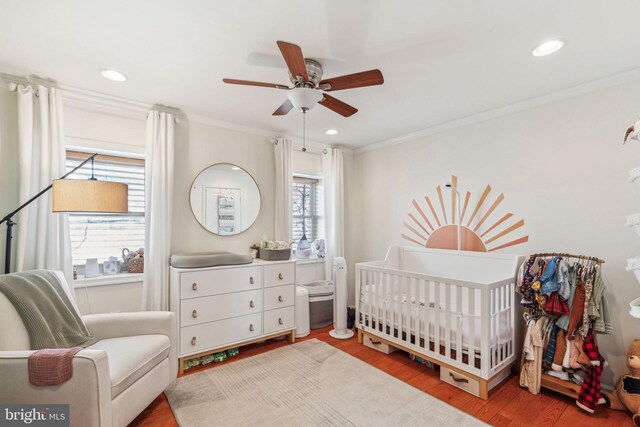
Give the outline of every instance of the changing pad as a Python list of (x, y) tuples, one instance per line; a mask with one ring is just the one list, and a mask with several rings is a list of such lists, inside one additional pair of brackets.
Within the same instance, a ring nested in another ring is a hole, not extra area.
[(249, 256), (241, 255), (229, 252), (223, 251), (221, 252), (198, 253), (186, 254), (175, 254), (170, 257), (170, 265), (176, 268), (194, 268), (211, 267), (227, 265), (235, 265), (248, 264), (253, 262), (253, 258)]

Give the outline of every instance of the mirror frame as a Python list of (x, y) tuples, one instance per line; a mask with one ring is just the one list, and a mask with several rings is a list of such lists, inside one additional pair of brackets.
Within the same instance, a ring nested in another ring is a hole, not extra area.
[[(219, 237), (233, 237), (241, 234), (250, 229), (257, 221), (262, 211), (262, 194), (259, 186), (255, 178), (246, 169), (239, 165), (227, 162), (219, 162), (217, 163), (211, 164), (200, 170), (195, 177), (194, 177), (190, 186), (189, 197), (189, 206), (193, 216), (199, 226), (208, 232)], [(240, 232), (233, 234), (222, 235), (214, 232), (206, 228), (200, 221), (194, 212), (191, 200), (191, 195), (195, 182), (200, 175), (207, 170), (218, 165), (229, 165), (237, 167), (249, 176), (253, 181), (258, 191), (259, 199), (259, 208), (255, 218), (251, 224)]]

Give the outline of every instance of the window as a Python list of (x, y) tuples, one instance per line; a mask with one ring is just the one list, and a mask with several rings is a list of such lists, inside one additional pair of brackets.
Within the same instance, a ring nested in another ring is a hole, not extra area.
[[(84, 265), (87, 258), (97, 258), (100, 263), (112, 256), (121, 257), (123, 248), (136, 250), (144, 246), (145, 230), (144, 216), (145, 208), (144, 181), (144, 159), (104, 155), (98, 155), (94, 160), (94, 175), (98, 180), (123, 182), (128, 185), (129, 214), (69, 214), (70, 229), (73, 265)], [(91, 155), (77, 151), (67, 151), (67, 171), (71, 170)], [(91, 177), (91, 163), (87, 164), (71, 175), (68, 179), (87, 179)]]
[(322, 211), (320, 204), (321, 199), (319, 195), (321, 187), (318, 179), (298, 176), (294, 176), (293, 180), (292, 199), (292, 207), (293, 211), (292, 222), (292, 239), (296, 244), (304, 234), (309, 242), (317, 239), (322, 238), (322, 229), (321, 217), (318, 213)]

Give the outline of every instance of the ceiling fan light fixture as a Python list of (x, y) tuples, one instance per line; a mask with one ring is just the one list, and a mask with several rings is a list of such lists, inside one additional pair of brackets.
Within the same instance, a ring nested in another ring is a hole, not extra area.
[(300, 111), (311, 110), (318, 102), (322, 100), (323, 96), (322, 92), (311, 88), (300, 87), (292, 89), (287, 92), (287, 97), (291, 102), (294, 108)]

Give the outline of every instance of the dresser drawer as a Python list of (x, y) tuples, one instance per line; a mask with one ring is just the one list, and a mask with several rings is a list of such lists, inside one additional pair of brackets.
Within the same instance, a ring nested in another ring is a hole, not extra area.
[(264, 266), (264, 286), (267, 287), (294, 284), (295, 268), (294, 263), (281, 263), (277, 264)]
[(284, 286), (280, 286), (265, 288), (264, 291), (264, 310), (270, 310), (294, 305), (295, 295), (295, 285), (286, 285)]
[(186, 299), (181, 301), (181, 327), (188, 326), (235, 317), (243, 316), (255, 313), (260, 313), (262, 310), (262, 289), (240, 292), (197, 298)]
[(250, 290), (261, 289), (262, 279), (262, 268), (259, 266), (236, 268), (181, 273), (180, 278), (180, 298), (184, 299)]
[(282, 308), (264, 312), (264, 334), (267, 335), (283, 330), (295, 328), (294, 313), (294, 306)]
[(223, 345), (262, 336), (262, 329), (261, 314), (257, 313), (251, 315), (233, 318), (181, 328), (180, 335), (180, 349), (181, 355), (190, 354), (223, 346)]

